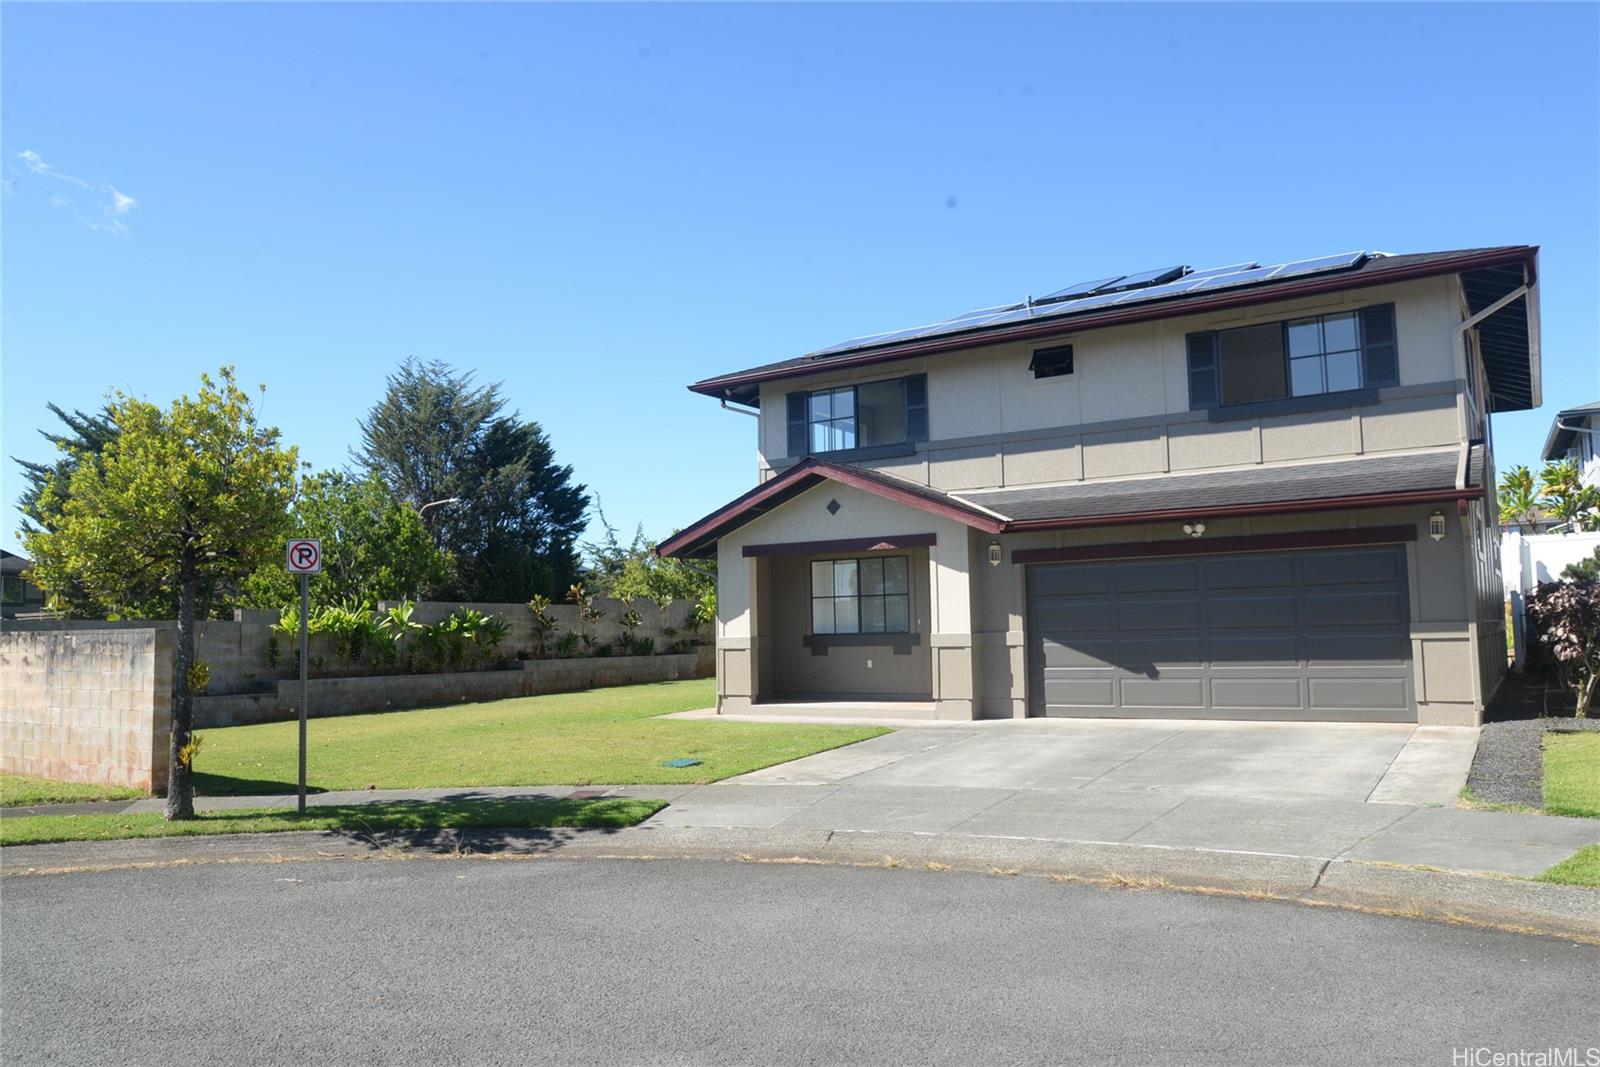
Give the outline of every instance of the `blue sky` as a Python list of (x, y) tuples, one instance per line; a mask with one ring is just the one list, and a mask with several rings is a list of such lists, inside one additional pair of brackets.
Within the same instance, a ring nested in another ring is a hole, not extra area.
[(16, 456), (44, 456), (45, 401), (90, 409), (114, 385), (165, 402), (224, 361), (268, 388), (264, 411), (317, 467), (342, 465), (385, 375), (406, 355), (447, 360), (497, 382), (523, 415), (539, 420), (617, 525), (663, 535), (754, 484), (754, 423), (684, 391), (690, 380), (1091, 277), (1172, 263), (1272, 262), (1358, 248), (1403, 252), (1522, 242), (1542, 244), (1545, 410), (1495, 419), (1499, 463), (1532, 461), (1557, 406), (1600, 398), (1597, 7), (1587, 4), (1116, 6), (42, 5), (9, 3), (0, 9), (3, 322), (4, 545), (15, 548)]

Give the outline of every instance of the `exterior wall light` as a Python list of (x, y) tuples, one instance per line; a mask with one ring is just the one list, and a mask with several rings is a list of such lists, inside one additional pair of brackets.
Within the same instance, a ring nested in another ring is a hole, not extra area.
[(1002, 561), (1002, 548), (998, 540), (992, 540), (988, 547), (988, 561), (991, 566), (998, 566)]
[(1437, 542), (1443, 540), (1446, 535), (1446, 528), (1445, 519), (1441, 511), (1435, 509), (1430, 516), (1428, 522), (1428, 532), (1431, 539)]
[(1206, 527), (1203, 522), (1196, 522), (1194, 523), (1185, 523), (1182, 528), (1184, 533), (1192, 537), (1199, 538), (1204, 534)]

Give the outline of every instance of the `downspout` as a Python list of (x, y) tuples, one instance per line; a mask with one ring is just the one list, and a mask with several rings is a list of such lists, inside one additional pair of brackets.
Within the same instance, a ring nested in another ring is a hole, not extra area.
[(742, 406), (731, 406), (728, 399), (725, 397), (720, 399), (720, 404), (723, 410), (747, 415), (759, 419), (761, 414), (759, 409), (753, 409)]

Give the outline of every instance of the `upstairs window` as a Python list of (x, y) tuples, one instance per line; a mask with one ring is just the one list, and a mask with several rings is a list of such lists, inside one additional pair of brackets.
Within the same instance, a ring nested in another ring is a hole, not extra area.
[(812, 634), (910, 633), (909, 557), (903, 556), (815, 561), (811, 563), (812, 589)]
[(1071, 375), (1073, 371), (1073, 345), (1062, 345), (1034, 350), (1029, 366), (1035, 379), (1043, 379)]
[(925, 375), (912, 376), (808, 392), (798, 391), (787, 394), (788, 452), (791, 456), (819, 455), (907, 444), (927, 439), (927, 407)]
[(1393, 305), (1381, 305), (1360, 310), (1188, 335), (1188, 363), (1191, 409), (1201, 409), (1351, 391), (1399, 383)]

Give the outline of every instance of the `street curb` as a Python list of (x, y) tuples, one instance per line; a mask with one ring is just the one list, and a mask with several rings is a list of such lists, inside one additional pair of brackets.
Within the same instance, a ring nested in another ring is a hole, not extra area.
[(1128, 844), (903, 832), (666, 827), (643, 825), (619, 831), (567, 830), (446, 831), (363, 836), (325, 832), (209, 836), (12, 846), (0, 853), (0, 872), (9, 877), (148, 867), (354, 859), (449, 858), (695, 860), (836, 864), (1052, 877), (1114, 887), (1179, 890), (1363, 910), (1411, 918), (1470, 924), (1600, 943), (1600, 891), (1498, 876), (1322, 858)]

